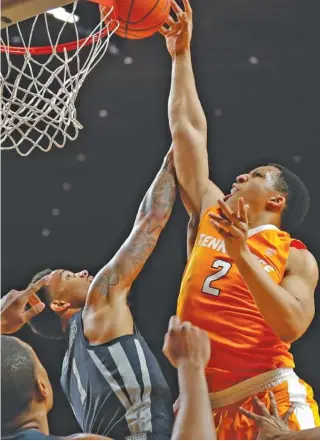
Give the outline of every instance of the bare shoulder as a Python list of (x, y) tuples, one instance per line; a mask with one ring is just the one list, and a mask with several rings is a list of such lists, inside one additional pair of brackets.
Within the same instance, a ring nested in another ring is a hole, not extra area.
[(207, 189), (202, 199), (201, 204), (201, 213), (200, 217), (202, 217), (206, 210), (211, 207), (217, 205), (217, 200), (224, 197), (224, 194), (220, 188), (210, 180), (209, 179)]
[(309, 279), (311, 283), (316, 285), (318, 281), (319, 275), (319, 271), (317, 262), (315, 258), (311, 252), (306, 249), (299, 249), (292, 247), (290, 249), (287, 265), (286, 273), (289, 275), (299, 275), (304, 278)]

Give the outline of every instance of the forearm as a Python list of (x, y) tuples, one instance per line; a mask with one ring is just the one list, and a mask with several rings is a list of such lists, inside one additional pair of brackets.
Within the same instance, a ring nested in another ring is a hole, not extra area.
[(176, 190), (175, 168), (174, 168), (171, 150), (167, 156), (166, 156), (163, 164), (155, 179), (148, 190), (140, 206), (135, 223), (139, 223), (142, 218), (147, 217), (153, 220), (157, 225), (157, 228), (164, 227), (168, 220), (175, 201), (177, 188)]
[(188, 201), (188, 208), (189, 213), (193, 212), (199, 214), (201, 209), (202, 198), (206, 191), (209, 180), (209, 169), (207, 147), (207, 125), (205, 116), (197, 93), (194, 76), (192, 68), (190, 51), (177, 56), (173, 61), (171, 89), (169, 99), (169, 122), (174, 148), (174, 162), (178, 180), (182, 192)]
[(283, 288), (275, 283), (263, 268), (254, 255), (248, 250), (242, 254), (236, 263), (240, 273), (250, 291), (261, 314), (272, 329), (279, 338), (285, 341), (291, 342), (297, 338), (297, 323), (304, 323), (303, 311), (298, 301)]
[(320, 427), (316, 427), (316, 428), (299, 431), (289, 432), (287, 432), (280, 434), (273, 438), (273, 439), (280, 440), (319, 440), (320, 438)]
[(173, 428), (172, 439), (180, 440), (193, 439), (216, 439), (216, 435), (213, 420), (206, 379), (204, 369), (193, 366), (184, 365), (178, 369), (178, 376), (180, 396), (178, 414)]
[(180, 54), (179, 54), (173, 59), (172, 68), (172, 74), (171, 87), (169, 99), (169, 122), (171, 130), (174, 134), (176, 128), (181, 126), (187, 122), (194, 128), (205, 133), (207, 132), (207, 124), (205, 115), (200, 101), (198, 95), (192, 65), (190, 50)]
[(176, 196), (176, 186), (174, 169), (171, 152), (166, 157), (163, 165), (145, 196), (141, 204), (131, 233), (114, 257), (96, 276), (90, 288), (91, 301), (94, 302), (95, 294), (98, 299), (102, 296), (108, 298), (114, 293), (117, 295), (125, 288), (131, 285), (138, 275), (157, 244), (158, 239), (170, 216)]

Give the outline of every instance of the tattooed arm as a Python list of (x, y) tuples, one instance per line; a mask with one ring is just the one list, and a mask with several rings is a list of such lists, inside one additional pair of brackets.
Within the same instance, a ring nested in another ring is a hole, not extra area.
[(175, 201), (176, 193), (176, 185), (172, 154), (171, 148), (158, 174), (146, 194), (141, 204), (131, 233), (127, 239), (113, 258), (96, 276), (91, 285), (87, 299), (87, 303), (97, 302), (98, 298), (105, 297), (109, 298), (116, 296), (127, 295), (132, 284), (140, 272), (155, 247), (161, 232), (165, 226), (170, 216)]

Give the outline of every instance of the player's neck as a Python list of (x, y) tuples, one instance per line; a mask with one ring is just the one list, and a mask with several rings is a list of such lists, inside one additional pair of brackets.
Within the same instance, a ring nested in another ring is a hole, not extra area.
[(31, 429), (39, 431), (46, 435), (49, 435), (49, 428), (47, 416), (47, 411), (44, 405), (40, 405), (37, 403), (32, 403), (28, 410), (15, 419), (14, 423), (9, 428), (10, 432), (16, 432), (24, 430), (31, 430)]
[(69, 320), (77, 313), (82, 309), (80, 308), (67, 308), (69, 309), (62, 314), (60, 314), (61, 326), (63, 332), (66, 332), (66, 328), (67, 330)]
[(279, 228), (280, 228), (280, 219), (278, 214), (277, 213), (267, 212), (256, 212), (249, 210), (248, 214), (249, 228), (251, 229), (264, 225), (273, 225)]

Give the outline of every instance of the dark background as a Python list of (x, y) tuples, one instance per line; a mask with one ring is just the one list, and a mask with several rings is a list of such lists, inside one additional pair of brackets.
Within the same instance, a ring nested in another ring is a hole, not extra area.
[[(139, 203), (157, 171), (170, 144), (167, 120), (167, 102), (170, 80), (170, 60), (160, 35), (141, 41), (128, 41), (112, 38), (119, 53), (109, 53), (89, 76), (80, 93), (78, 101), (79, 117), (85, 127), (77, 141), (69, 144), (62, 150), (54, 149), (48, 155), (36, 150), (28, 158), (21, 158), (14, 152), (2, 153), (2, 292), (24, 287), (34, 273), (46, 267), (77, 270), (88, 269), (93, 274), (112, 257), (130, 231)], [(199, 93), (208, 119), (211, 177), (227, 192), (236, 175), (266, 161), (279, 162), (298, 173), (310, 189), (312, 204), (307, 220), (296, 236), (304, 241), (319, 260), (320, 254), (318, 193), (319, 189), (320, 91), (319, 82), (320, 0), (193, 0), (194, 22), (193, 57)], [(138, 326), (158, 358), (175, 396), (177, 392), (175, 374), (161, 353), (162, 341), (170, 315), (174, 312), (180, 281), (186, 258), (186, 213), (178, 200), (170, 221), (156, 250), (132, 289), (131, 301), (133, 313)], [(50, 417), (52, 433), (68, 434), (77, 430), (77, 425), (59, 387), (59, 376), (64, 346), (35, 336), (26, 327), (19, 335), (33, 345), (49, 372), (55, 391), (55, 405)], [(319, 344), (320, 319), (316, 317), (307, 333), (293, 347), (298, 374), (313, 386), (318, 402), (320, 401)], [(93, 27), (93, 15), (82, 13), (79, 25), (86, 29)]]

